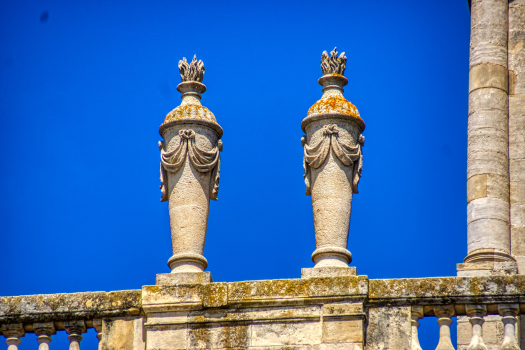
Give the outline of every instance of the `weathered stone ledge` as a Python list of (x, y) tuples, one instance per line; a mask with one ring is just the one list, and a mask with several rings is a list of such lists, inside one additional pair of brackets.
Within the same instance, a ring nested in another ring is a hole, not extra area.
[(483, 299), (483, 298), (512, 297), (518, 296), (523, 297), (525, 294), (525, 275), (515, 275), (513, 276), (494, 276), (472, 277), (447, 277), (425, 278), (401, 279), (373, 279), (369, 280), (369, 301), (374, 302), (384, 299), (416, 299), (422, 302), (436, 298), (443, 298), (447, 297), (452, 298), (463, 297)]
[(489, 312), (497, 313), (497, 303), (521, 303), (521, 312), (525, 312), (525, 275), (515, 275), (513, 276), (460, 277), (417, 278), (411, 279), (378, 279), (369, 281), (369, 292), (367, 304), (371, 306), (410, 305), (436, 305), (457, 304), (456, 309), (457, 314), (464, 314), (464, 304), (488, 304)]
[(47, 322), (51, 321), (60, 322), (79, 319), (89, 320), (95, 318), (114, 317), (136, 315), (140, 314), (142, 298), (141, 300), (141, 290), (126, 290), (124, 291), (102, 292), (63, 293), (58, 294), (17, 296), (11, 297), (0, 297), (0, 324), (17, 323), (24, 323)]
[[(158, 312), (179, 311), (185, 314), (183, 322), (213, 322), (217, 320), (233, 322), (260, 320), (260, 315), (250, 316), (250, 309), (260, 310), (265, 307), (298, 306), (297, 313), (287, 315), (278, 313), (266, 315), (267, 319), (303, 318), (301, 308), (330, 303), (359, 301), (364, 303), (364, 307), (401, 306), (419, 305), (424, 306), (426, 315), (433, 315), (433, 306), (444, 305), (454, 305), (457, 315), (465, 314), (465, 304), (486, 304), (490, 313), (497, 313), (497, 304), (506, 303), (520, 304), (521, 313), (525, 313), (525, 274), (512, 276), (452, 277), (401, 279), (369, 279), (365, 276), (324, 277), (320, 278), (252, 281), (227, 283), (191, 284), (167, 286), (145, 286), (140, 290), (62, 294), (0, 297), (0, 324), (17, 323), (31, 324), (37, 322), (61, 322), (79, 319), (88, 321), (98, 318), (133, 316)], [(199, 314), (192, 315), (191, 311), (208, 310), (209, 315)], [(311, 317), (320, 317), (317, 313), (310, 310), (307, 314)], [(228, 316), (218, 315), (228, 309)], [(242, 314), (237, 314), (231, 310), (242, 310)], [(178, 320), (170, 320), (169, 324), (177, 324)]]

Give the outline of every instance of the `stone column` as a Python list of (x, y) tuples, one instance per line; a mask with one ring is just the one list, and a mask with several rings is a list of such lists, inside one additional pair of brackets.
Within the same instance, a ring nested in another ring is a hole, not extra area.
[(182, 83), (178, 85), (177, 90), (182, 93), (182, 104), (168, 114), (159, 131), (164, 140), (158, 144), (161, 152), (161, 179), (162, 201), (169, 201), (169, 210), (173, 256), (167, 261), (172, 273), (157, 275), (157, 284), (211, 282), (211, 274), (202, 272), (207, 268), (207, 261), (203, 255), (207, 228), (210, 199), (217, 200), (220, 171), (220, 153), (222, 146), (220, 139), (223, 133), (213, 114), (205, 107), (201, 105), (200, 98), (207, 88), (202, 83), (204, 72), (204, 64), (195, 57), (189, 65), (185, 58), (179, 62), (179, 66)]
[(24, 324), (19, 323), (15, 324), (6, 324), (2, 325), (1, 331), (6, 339), (6, 343), (8, 346), (7, 350), (18, 350), (18, 347), (21, 342), (20, 338), (24, 336), (25, 332), (23, 325)]
[(49, 350), (49, 344), (52, 340), (51, 335), (55, 334), (56, 330), (53, 322), (47, 322), (43, 323), (34, 323), (33, 328), (37, 336), (37, 340), (39, 344), (38, 350)]
[(362, 148), (365, 139), (361, 134), (366, 127), (356, 107), (343, 97), (343, 88), (349, 81), (343, 76), (346, 65), (346, 58), (343, 53), (338, 57), (335, 48), (329, 57), (326, 51), (322, 54), (321, 65), (323, 74), (318, 83), (323, 86), (323, 97), (311, 107), (301, 125), (306, 134), (302, 139), (304, 150), (305, 183), (307, 187), (306, 194), (311, 196), (315, 229), (316, 249), (311, 256), (316, 265), (314, 269), (303, 269), (303, 278), (325, 274), (357, 274), (355, 268), (351, 269), (347, 266), (352, 260), (352, 254), (346, 249), (349, 231), (352, 199), (353, 193), (358, 193), (357, 187), (361, 175), (362, 165)]
[(508, 0), (473, 0), (471, 8), (471, 33), (469, 87), (468, 159), (467, 164), (467, 218), (468, 254), (464, 261), (467, 265), (458, 265), (458, 275), (462, 276), (499, 273), (516, 273), (515, 261), (510, 254), (509, 199), (509, 180), (508, 83), (507, 56)]

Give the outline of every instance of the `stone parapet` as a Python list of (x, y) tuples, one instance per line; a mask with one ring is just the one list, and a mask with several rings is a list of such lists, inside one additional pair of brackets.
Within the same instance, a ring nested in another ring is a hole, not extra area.
[[(142, 290), (7, 297), (0, 298), (0, 326), (10, 343), (19, 343), (26, 333), (37, 332), (43, 341), (49, 341), (54, 332), (65, 330), (70, 334), (71, 341), (80, 343), (87, 328), (96, 328), (103, 349), (127, 349), (134, 350), (157, 349), (235, 348), (244, 349), (361, 349), (403, 349), (417, 343), (418, 318), (436, 316), (440, 325), (440, 347), (450, 343), (450, 318), (454, 316), (463, 317), (460, 325), (468, 331), (471, 323), (482, 324), (478, 314), (469, 314), (469, 310), (485, 310), (482, 315), (490, 322), (493, 318), (504, 319), (507, 329), (506, 343), (512, 342), (511, 332), (521, 314), (525, 314), (525, 275), (504, 276), (416, 278), (412, 279), (370, 279), (366, 276), (317, 277), (296, 279), (232, 282), (175, 284), (144, 286)], [(469, 336), (462, 333), (462, 342), (469, 342)], [(487, 330), (486, 344), (493, 343)], [(477, 322), (464, 322), (478, 316)]]

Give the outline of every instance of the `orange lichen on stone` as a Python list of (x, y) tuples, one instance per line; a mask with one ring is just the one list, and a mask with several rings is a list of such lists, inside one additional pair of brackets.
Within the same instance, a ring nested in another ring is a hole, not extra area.
[(357, 118), (362, 121), (363, 121), (356, 107), (350, 102), (340, 95), (333, 95), (322, 98), (309, 108), (307, 115), (308, 116), (315, 114), (320, 114), (337, 113), (346, 115)]
[(182, 105), (177, 107), (167, 114), (163, 124), (178, 120), (187, 119), (205, 120), (213, 123), (218, 124), (214, 115), (210, 110), (203, 106), (195, 105)]

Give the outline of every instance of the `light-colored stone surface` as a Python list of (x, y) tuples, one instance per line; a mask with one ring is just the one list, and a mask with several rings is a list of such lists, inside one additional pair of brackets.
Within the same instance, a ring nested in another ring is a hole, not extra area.
[(305, 268), (301, 269), (301, 278), (325, 277), (351, 276), (358, 276), (357, 268), (353, 266), (349, 266), (347, 267), (329, 267), (309, 268)]
[(511, 251), (517, 262), (519, 273), (525, 274), (525, 0), (515, 0), (509, 3), (509, 35), (508, 42), (509, 50), (508, 57), (509, 79), (509, 160), (511, 203)]
[(514, 165), (519, 167), (519, 164), (513, 165), (512, 160), (521, 160), (525, 159), (525, 94), (509, 95), (509, 155), (511, 159), (511, 174), (510, 172), (511, 181), (516, 181), (518, 178), (523, 177), (523, 168), (519, 168), (513, 169)]
[(516, 262), (508, 261), (510, 262), (490, 261), (484, 261), (480, 262), (474, 262), (461, 264), (457, 264), (457, 271), (459, 277), (467, 277), (486, 276), (509, 275), (513, 275), (517, 274), (517, 266)]
[(204, 72), (204, 64), (195, 57), (189, 65), (185, 59), (178, 63), (182, 81), (177, 88), (182, 94), (182, 104), (169, 114), (160, 129), (160, 133), (164, 140), (158, 143), (161, 154), (161, 181), (162, 201), (169, 201), (169, 208), (173, 255), (167, 262), (173, 273), (184, 272), (202, 272), (207, 266), (207, 262), (203, 255), (208, 219), (210, 199), (217, 199), (220, 174), (220, 159), (222, 128), (217, 124), (214, 115), (201, 105), (201, 94), (207, 89), (202, 83)]
[(469, 317), (469, 322), (471, 325), (471, 336), (469, 345), (468, 350), (487, 350), (483, 337), (482, 326), (484, 322), (483, 317), (487, 313), (487, 309), (485, 305), (474, 304), (466, 305), (466, 312)]
[(503, 340), (503, 325), (501, 321), (501, 317), (498, 315), (488, 315), (484, 317), (483, 330), (482, 332), (484, 341), (487, 346), (500, 346)]
[(344, 320), (334, 319), (325, 319), (323, 322), (323, 337), (322, 341), (325, 343), (356, 343), (363, 344), (363, 336), (364, 330), (363, 323), (362, 319), (358, 318), (359, 319), (348, 319)]
[[(508, 0), (473, 0), (471, 4), (471, 36), (470, 45), (468, 154), (467, 167), (467, 218), (468, 253), (464, 263), (500, 260), (515, 261), (510, 255), (511, 249), (510, 243), (509, 192), (509, 118), (508, 107), (509, 76), (507, 68), (508, 8)], [(488, 249), (507, 254), (491, 255)], [(484, 250), (484, 254), (476, 254), (480, 250)], [(475, 273), (473, 269), (467, 273)]]
[(519, 330), (518, 319), (516, 316), (520, 314), (520, 309), (519, 304), (499, 304), (498, 307), (499, 312), (502, 317), (501, 320), (503, 324), (503, 330), (504, 334), (502, 344), (500, 350), (520, 350), (519, 341)]
[(366, 335), (366, 350), (372, 350), (395, 349), (410, 349), (411, 345), (411, 307), (380, 307), (378, 308), (370, 308), (368, 314), (368, 325)]
[[(59, 330), (67, 329), (70, 336), (85, 337), (85, 329), (94, 327), (99, 333), (102, 350), (123, 349), (254, 349), (352, 349), (363, 349), (365, 345), (369, 349), (419, 349), (413, 347), (417, 320), (426, 316), (438, 316), (449, 319), (453, 315), (465, 315), (468, 304), (483, 304), (488, 311), (483, 328), (483, 336), (489, 350), (497, 349), (503, 338), (503, 323), (489, 323), (499, 320), (498, 310), (512, 302), (521, 307), (521, 312), (525, 312), (525, 276), (521, 275), (463, 278), (458, 277), (384, 280), (370, 280), (365, 276), (319, 277), (303, 279), (198, 284), (144, 286), (142, 291), (134, 291), (141, 299), (134, 308), (125, 309), (134, 316), (111, 317), (108, 311), (109, 305), (99, 305), (95, 310), (74, 304), (104, 300), (115, 307), (127, 299), (102, 299), (84, 297), (61, 295), (57, 298), (46, 296), (0, 298), (0, 319), (3, 331), (16, 328), (19, 332), (39, 332), (49, 326)], [(61, 311), (60, 302), (66, 303), (69, 311)], [(469, 340), (461, 339), (459, 349)], [(460, 330), (465, 328), (459, 317)], [(19, 341), (18, 337), (11, 337), (13, 342)]]
[(487, 302), (492, 301), (496, 295), (504, 295), (511, 292), (514, 297), (525, 293), (525, 275), (514, 275), (508, 276), (498, 275), (496, 276), (464, 277), (450, 277), (415, 279), (373, 279), (369, 281), (369, 286), (368, 305), (397, 305), (438, 303), (442, 300), (441, 296), (446, 295), (449, 300), (454, 303), (471, 303), (484, 300)]
[(343, 53), (338, 56), (335, 48), (329, 55), (324, 51), (321, 61), (323, 75), (318, 81), (323, 87), (323, 97), (311, 107), (302, 123), (302, 127), (306, 134), (302, 139), (304, 154), (305, 183), (307, 187), (306, 194), (311, 195), (315, 230), (316, 248), (311, 259), (316, 263), (315, 267), (346, 267), (352, 260), (351, 254), (347, 249), (352, 199), (353, 193), (358, 193), (358, 186), (362, 169), (362, 148), (364, 144), (364, 137), (360, 135), (364, 129), (364, 124), (356, 108), (343, 97), (343, 88), (349, 81), (343, 76), (346, 65), (346, 58)]
[(509, 19), (508, 54), (508, 68), (511, 73), (510, 76), (513, 77), (512, 82), (508, 84), (510, 85), (510, 94), (525, 94), (525, 0), (514, 0), (509, 2)]
[(508, 72), (505, 66), (494, 64), (487, 63), (473, 66), (469, 72), (469, 93), (476, 89), (489, 87), (498, 88), (506, 92), (508, 91)]
[(195, 284), (212, 283), (213, 281), (211, 273), (206, 271), (207, 272), (185, 272), (162, 274), (157, 274), (156, 281), (156, 285), (165, 285), (188, 284)]
[(56, 324), (59, 322), (75, 319), (89, 318), (87, 319), (99, 318), (125, 316), (132, 315), (140, 310), (142, 301), (140, 290), (130, 290), (128, 291), (100, 292), (66, 293), (42, 295), (33, 295), (10, 297), (0, 297), (0, 324), (6, 324), (31, 321), (31, 323), (40, 322), (47, 322), (54, 321), (56, 329), (65, 329)]
[(521, 348), (524, 349), (525, 347), (525, 314), (523, 315), (518, 316), (518, 330), (519, 328), (518, 334), (518, 338), (520, 342)]
[(478, 64), (487, 63), (498, 64), (507, 67), (507, 32), (508, 10), (508, 4), (507, 0), (471, 0), (471, 25), (470, 66), (472, 67)]
[(145, 350), (145, 344), (143, 332), (143, 324), (144, 320), (143, 317), (122, 317), (120, 318), (104, 319), (102, 325), (102, 334), (101, 345), (103, 350), (119, 350), (123, 349), (130, 350)]
[(471, 329), (472, 327), (469, 321), (469, 317), (467, 316), (458, 316), (457, 319), (457, 341), (458, 349), (462, 346), (466, 347), (470, 344), (471, 336)]
[(233, 325), (211, 326), (191, 326), (188, 330), (188, 347), (193, 349), (214, 348), (241, 348), (249, 346), (252, 342), (252, 337), (253, 337), (250, 326), (239, 324)]
[(326, 349), (362, 349), (365, 317), (363, 302), (368, 292), (366, 276), (344, 276), (290, 280), (260, 281), (166, 286), (143, 286), (143, 307), (147, 317), (146, 327), (148, 349), (155, 349), (184, 348), (209, 348), (220, 349), (227, 348), (280, 349), (284, 347), (294, 349)]
[(18, 346), (21, 342), (20, 338), (24, 336), (25, 332), (24, 327), (22, 323), (13, 323), (9, 324), (2, 324), (1, 329), (2, 333), (6, 339), (5, 341), (8, 346), (7, 350), (18, 350)]
[(52, 340), (52, 335), (56, 333), (56, 330), (53, 322), (45, 322), (41, 323), (33, 323), (33, 329), (37, 336), (37, 340), (39, 344), (38, 350), (49, 350), (49, 345)]
[(186, 326), (180, 326), (178, 327), (165, 327), (153, 329), (148, 329), (146, 337), (146, 349), (151, 350), (155, 350), (188, 349), (188, 330)]
[(280, 323), (258, 324), (253, 324), (252, 343), (255, 346), (274, 346), (297, 345), (306, 345), (321, 344), (321, 324), (318, 322), (294, 322), (292, 323)]

